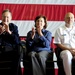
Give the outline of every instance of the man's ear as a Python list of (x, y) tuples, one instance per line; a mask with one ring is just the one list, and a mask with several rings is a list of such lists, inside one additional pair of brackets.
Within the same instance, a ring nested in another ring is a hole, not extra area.
[(12, 17), (11, 15), (11, 19), (12, 21)]

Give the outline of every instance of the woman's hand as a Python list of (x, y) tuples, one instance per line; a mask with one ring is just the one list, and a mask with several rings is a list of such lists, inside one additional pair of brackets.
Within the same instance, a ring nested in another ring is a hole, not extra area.
[(32, 36), (31, 34), (32, 40), (34, 38), (35, 34), (36, 31), (34, 27), (32, 27)]

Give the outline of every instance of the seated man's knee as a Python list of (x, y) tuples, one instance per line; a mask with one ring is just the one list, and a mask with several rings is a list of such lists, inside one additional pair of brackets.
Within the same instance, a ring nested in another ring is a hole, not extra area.
[(61, 58), (69, 58), (69, 56), (72, 60), (72, 55), (70, 51), (69, 50), (65, 50), (61, 52), (60, 55)]

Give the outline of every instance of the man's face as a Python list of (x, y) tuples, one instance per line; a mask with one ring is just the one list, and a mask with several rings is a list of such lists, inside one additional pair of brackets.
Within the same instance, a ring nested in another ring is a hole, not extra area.
[(67, 15), (66, 13), (65, 20), (66, 24), (69, 24), (70, 25), (74, 23), (74, 15), (72, 13), (68, 13)]
[(11, 14), (10, 12), (6, 12), (2, 14), (2, 22), (8, 24), (9, 24), (11, 20), (12, 19)]

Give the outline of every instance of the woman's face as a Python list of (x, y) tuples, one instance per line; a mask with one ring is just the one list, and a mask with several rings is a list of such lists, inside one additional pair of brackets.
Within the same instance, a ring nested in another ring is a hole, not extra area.
[(34, 25), (36, 25), (36, 29), (39, 28), (42, 30), (44, 27), (45, 23), (44, 18), (40, 17), (42, 18), (40, 18), (36, 20), (36, 24)]

